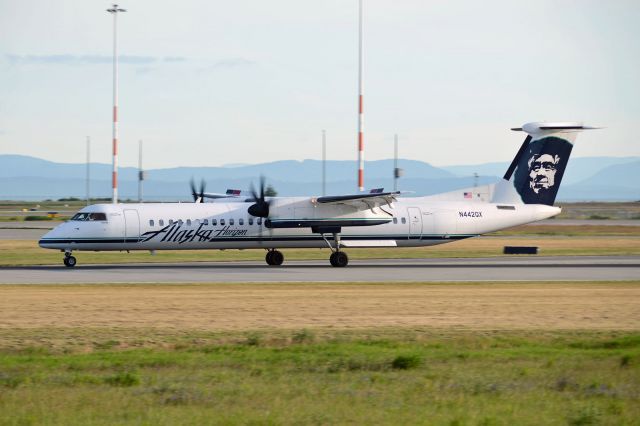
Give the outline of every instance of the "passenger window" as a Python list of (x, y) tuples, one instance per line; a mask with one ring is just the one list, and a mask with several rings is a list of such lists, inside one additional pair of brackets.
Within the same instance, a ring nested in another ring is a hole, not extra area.
[(212, 226), (217, 226), (217, 221), (216, 219), (212, 219), (211, 222)]
[(149, 224), (152, 228), (154, 225), (154, 220), (149, 220)]
[(254, 222), (252, 217), (251, 216), (248, 220), (249, 225), (253, 225)]
[(179, 221), (178, 219), (178, 225), (181, 226), (182, 226), (184, 222), (180, 219)]
[(397, 224), (398, 222), (396, 217), (394, 217), (393, 220), (393, 224)]
[(173, 225), (174, 224), (174, 220), (173, 219), (169, 219), (169, 225)]
[(262, 218), (257, 218), (257, 222), (256, 220), (257, 225), (261, 225), (262, 223)]
[(244, 221), (243, 218), (240, 218), (239, 221), (239, 225), (244, 225)]
[(203, 219), (203, 223), (205, 226), (208, 225), (208, 219)]
[(229, 218), (229, 223), (230, 225), (234, 225), (234, 220), (232, 217), (230, 220)]
[(162, 226), (164, 226), (164, 220), (162, 219), (159, 220), (159, 225)]
[(186, 221), (187, 226), (191, 226), (191, 221), (192, 220), (188, 219)]
[(401, 219), (402, 224), (406, 224), (406, 219), (407, 218), (403, 217)]
[(220, 225), (223, 226), (225, 225), (225, 220), (223, 219), (220, 220)]

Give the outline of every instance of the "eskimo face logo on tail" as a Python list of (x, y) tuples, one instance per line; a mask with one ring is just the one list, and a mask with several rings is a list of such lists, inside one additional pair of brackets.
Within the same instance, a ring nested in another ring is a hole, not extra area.
[(525, 204), (540, 204), (553, 205), (572, 149), (572, 144), (566, 140), (555, 136), (549, 136), (531, 142), (518, 162), (518, 166), (515, 172), (513, 184)]
[(547, 190), (555, 185), (555, 177), (557, 170), (557, 166), (560, 160), (559, 155), (544, 154), (540, 155), (535, 153), (528, 161), (529, 169), (529, 187), (534, 193), (539, 194), (541, 190)]

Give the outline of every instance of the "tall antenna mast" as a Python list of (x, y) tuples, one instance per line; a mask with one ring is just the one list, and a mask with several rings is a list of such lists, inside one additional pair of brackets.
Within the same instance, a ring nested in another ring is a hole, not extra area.
[(359, 32), (358, 47), (358, 185), (359, 191), (364, 191), (364, 156), (363, 117), (363, 24), (362, 15), (363, 1), (359, 0), (359, 24), (358, 28)]
[(117, 15), (121, 12), (126, 12), (126, 9), (118, 8), (118, 4), (113, 4), (113, 7), (106, 10), (113, 15), (113, 124), (112, 131), (113, 159), (112, 182), (112, 201), (114, 204), (118, 202), (118, 189), (117, 185), (118, 181), (118, 67), (117, 44)]

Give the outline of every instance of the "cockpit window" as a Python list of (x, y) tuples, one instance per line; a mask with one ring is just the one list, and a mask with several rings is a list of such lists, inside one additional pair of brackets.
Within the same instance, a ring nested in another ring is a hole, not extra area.
[(107, 220), (106, 215), (105, 213), (88, 213), (84, 212), (86, 213), (78, 213), (71, 218), (72, 221), (105, 221)]
[(86, 213), (78, 213), (74, 215), (70, 220), (75, 221), (83, 221), (87, 220), (88, 214)]

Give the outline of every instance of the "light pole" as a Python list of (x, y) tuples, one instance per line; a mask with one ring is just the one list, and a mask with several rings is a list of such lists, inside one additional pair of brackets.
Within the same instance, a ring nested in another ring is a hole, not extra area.
[(90, 138), (88, 135), (86, 138), (86, 204), (89, 205), (90, 203)]
[(322, 195), (325, 196), (326, 190), (326, 131), (322, 129)]
[(114, 4), (112, 8), (106, 10), (113, 15), (113, 116), (112, 139), (113, 162), (112, 177), (112, 201), (114, 204), (118, 202), (118, 189), (117, 185), (118, 181), (118, 107), (118, 67), (117, 44), (117, 15), (121, 12), (126, 12), (126, 9), (119, 8), (117, 4)]
[(139, 147), (138, 182), (138, 202), (141, 203), (143, 202), (143, 181), (145, 180), (146, 174), (143, 169), (142, 166), (143, 145), (143, 141), (141, 139), (139, 142)]
[(396, 133), (394, 136), (394, 168), (393, 172), (394, 180), (394, 192), (397, 191), (397, 187), (398, 179), (403, 176), (404, 172), (404, 170), (398, 167), (398, 136)]
[(359, 0), (359, 4), (358, 15), (359, 19), (358, 30), (358, 109), (358, 191), (364, 191), (364, 141), (363, 102), (363, 25), (362, 12), (363, 4), (362, 0)]

